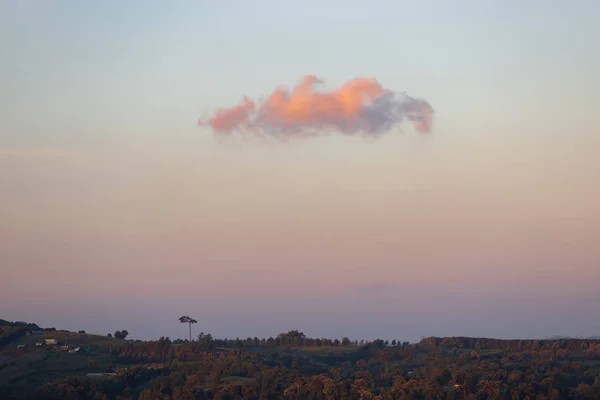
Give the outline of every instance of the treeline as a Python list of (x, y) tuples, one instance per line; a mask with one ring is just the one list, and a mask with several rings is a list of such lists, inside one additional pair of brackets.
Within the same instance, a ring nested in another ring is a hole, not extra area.
[(346, 347), (364, 351), (386, 349), (408, 349), (410, 355), (416, 352), (429, 353), (433, 352), (448, 355), (463, 353), (468, 350), (481, 350), (522, 352), (526, 356), (536, 354), (543, 356), (562, 359), (573, 356), (584, 357), (589, 360), (600, 359), (600, 341), (576, 339), (542, 340), (504, 340), (481, 338), (455, 337), (443, 338), (433, 337), (425, 338), (415, 345), (411, 345), (407, 342), (393, 341), (389, 342), (379, 339), (371, 341), (351, 341), (345, 337), (341, 340), (307, 338), (304, 333), (294, 330), (270, 338), (224, 339), (215, 339), (209, 334), (200, 333), (197, 340), (193, 342), (178, 340), (172, 341), (167, 337), (162, 337), (157, 341), (130, 341), (121, 348), (118, 357), (124, 362), (163, 362), (178, 359), (188, 360), (201, 356), (206, 352), (221, 349), (236, 349), (259, 350), (263, 348), (284, 348), (320, 347), (327, 348)]
[[(584, 351), (589, 355), (600, 354), (600, 340), (594, 339), (573, 339), (569, 338), (537, 340), (511, 340), (487, 338), (459, 337), (426, 337), (416, 344), (417, 347), (427, 349), (466, 349), (489, 350), (511, 350), (515, 351), (528, 350), (534, 351), (547, 350), (564, 350), (574, 352)], [(249, 337), (245, 339), (235, 338), (216, 339), (210, 334), (200, 333), (194, 343), (198, 343), (206, 349), (213, 349), (218, 347), (229, 348), (275, 347), (373, 347), (379, 348), (392, 347), (399, 347), (404, 348), (410, 345), (409, 341), (375, 339), (371, 341), (365, 340), (350, 340), (347, 336), (341, 339), (319, 338), (310, 338), (298, 330), (293, 330), (286, 333), (281, 333), (274, 337), (265, 338)], [(160, 338), (174, 344), (188, 343), (188, 340), (179, 339), (172, 341), (168, 338)]]
[[(366, 340), (350, 340), (347, 336), (341, 339), (321, 338), (313, 338), (307, 337), (304, 333), (297, 330), (292, 330), (286, 333), (281, 333), (274, 337), (262, 338), (255, 337), (253, 338), (249, 337), (244, 339), (238, 338), (233, 339), (229, 338), (215, 339), (211, 334), (199, 333), (197, 338), (197, 342), (204, 343), (211, 343), (213, 347), (235, 348), (252, 347), (335, 347), (341, 346), (346, 347), (358, 347), (369, 346), (386, 347), (390, 346), (395, 347), (404, 347), (409, 345), (409, 341), (391, 340), (393, 341), (378, 339), (370, 341)], [(175, 344), (187, 343), (189, 340), (176, 339), (171, 342)]]
[(285, 348), (320, 347), (326, 348), (347, 347), (355, 347), (359, 349), (367, 350), (372, 348), (379, 349), (390, 347), (404, 348), (409, 346), (408, 342), (394, 341), (390, 342), (379, 339), (372, 341), (351, 341), (347, 338), (339, 339), (318, 339), (307, 338), (305, 334), (295, 329), (286, 333), (281, 333), (275, 337), (264, 338), (230, 339), (214, 339), (211, 334), (200, 333), (196, 341), (190, 342), (186, 340), (171, 340), (167, 337), (162, 337), (156, 341), (130, 341), (120, 348), (119, 359), (128, 362), (162, 362), (177, 359), (188, 360), (197, 356), (201, 356), (206, 352), (218, 350), (246, 349), (251, 350), (263, 348)]
[(422, 340), (418, 344), (421, 348), (434, 349), (462, 349), (485, 350), (514, 351), (544, 352), (559, 357), (564, 358), (571, 354), (576, 354), (594, 359), (596, 358), (600, 359), (600, 340), (577, 339), (517, 340), (506, 340), (482, 338), (456, 337), (441, 338), (437, 337), (430, 337)]

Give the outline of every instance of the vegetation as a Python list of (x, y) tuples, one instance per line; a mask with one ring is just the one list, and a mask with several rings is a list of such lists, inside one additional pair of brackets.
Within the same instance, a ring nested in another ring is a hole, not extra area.
[(122, 330), (120, 331), (116, 331), (114, 334), (114, 338), (121, 339), (126, 339), (126, 338), (129, 334), (130, 333), (126, 330)]
[[(588, 339), (507, 340), (461, 337), (443, 338), (431, 337), (414, 344), (398, 341), (353, 341), (348, 338), (336, 339), (310, 338), (296, 330), (268, 338), (215, 339), (209, 334), (200, 333), (195, 341), (164, 338), (147, 342), (55, 330), (14, 336), (23, 323), (5, 323), (0, 338), (5, 338), (0, 360), (0, 399), (52, 399), (139, 400), (244, 399), (268, 400), (273, 399), (381, 399), (600, 399), (600, 341)], [(62, 346), (35, 345), (46, 339), (58, 339)], [(65, 344), (80, 350), (64, 351)], [(88, 373), (109, 373), (103, 376), (87, 376)]]
[(27, 331), (37, 331), (42, 330), (37, 325), (19, 321), (17, 322), (11, 322), (0, 319), (0, 347), (5, 345), (21, 337), (26, 335)]
[(187, 323), (189, 326), (189, 337), (190, 343), (192, 339), (191, 328), (192, 324), (196, 324), (197, 322), (198, 321), (188, 316), (183, 316), (179, 318), (180, 323)]

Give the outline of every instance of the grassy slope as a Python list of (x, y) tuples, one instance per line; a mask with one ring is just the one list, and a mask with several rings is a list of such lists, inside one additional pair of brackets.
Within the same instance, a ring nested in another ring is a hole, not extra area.
[[(18, 389), (41, 385), (47, 382), (73, 375), (82, 375), (92, 372), (103, 372), (116, 365), (108, 351), (112, 347), (113, 355), (126, 344), (125, 340), (107, 338), (103, 336), (62, 332), (56, 332), (47, 332), (42, 335), (23, 336), (3, 347), (0, 351), (0, 387), (7, 385)], [(90, 354), (80, 353), (55, 352), (50, 350), (51, 346), (36, 346), (37, 341), (42, 343), (45, 339), (58, 339), (61, 343), (90, 350)], [(17, 345), (25, 345), (26, 349), (17, 349)]]
[(61, 344), (67, 344), (71, 346), (78, 346), (94, 348), (108, 351), (110, 345), (114, 349), (119, 348), (125, 345), (127, 341), (120, 339), (109, 338), (100, 335), (86, 334), (80, 334), (72, 332), (65, 332), (57, 331), (55, 332), (46, 332), (42, 335), (24, 336), (11, 344), (15, 346), (20, 344), (24, 344), (28, 347), (35, 347), (36, 342), (44, 341), (46, 339), (55, 339), (59, 340)]

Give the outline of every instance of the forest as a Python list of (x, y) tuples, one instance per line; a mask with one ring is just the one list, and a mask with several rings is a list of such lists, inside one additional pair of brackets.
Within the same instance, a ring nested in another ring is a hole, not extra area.
[[(183, 318), (180, 322), (189, 324), (189, 337), (185, 340), (163, 337), (153, 341), (130, 340), (125, 329), (105, 336), (41, 328), (32, 323), (0, 321), (0, 399), (33, 399), (156, 400), (245, 399), (260, 400), (283, 399), (378, 399), (600, 399), (600, 340), (584, 339), (507, 340), (461, 337), (427, 337), (416, 343), (397, 340), (358, 341), (347, 338), (310, 338), (296, 329), (269, 338), (217, 339), (203, 332), (192, 338), (190, 321)], [(46, 345), (48, 339), (61, 345)]]

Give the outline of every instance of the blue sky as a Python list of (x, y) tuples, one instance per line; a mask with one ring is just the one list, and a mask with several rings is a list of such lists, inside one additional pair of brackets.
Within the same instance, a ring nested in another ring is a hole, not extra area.
[(498, 115), (501, 108), (512, 115), (515, 122), (529, 115), (524, 109), (530, 109), (537, 118), (550, 107), (556, 109), (565, 103), (591, 102), (599, 80), (593, 78), (600, 63), (593, 39), (600, 28), (593, 21), (600, 7), (595, 1), (578, 1), (577, 3), (530, 1), (530, 2), (505, 1), (405, 2), (373, 1), (306, 1), (306, 2), (178, 1), (170, 4), (162, 1), (81, 3), (67, 0), (50, 3), (2, 1), (2, 26), (0, 28), (4, 62), (0, 74), (3, 88), (4, 140), (42, 134), (56, 136), (59, 132), (80, 136), (80, 124), (106, 130), (124, 123), (146, 128), (161, 119), (165, 124), (191, 124), (199, 114), (238, 101), (243, 93), (256, 97), (280, 84), (292, 85), (306, 73), (321, 75), (329, 85), (336, 86), (355, 76), (374, 76), (385, 86), (429, 99), (441, 116), (459, 124), (469, 112), (474, 124), (495, 117), (498, 123), (511, 121), (511, 115)]
[[(276, 334), (280, 330), (300, 328), (314, 335), (386, 336), (388, 331), (403, 330), (410, 340), (429, 334), (467, 334), (507, 337), (597, 333), (600, 326), (589, 318), (598, 295), (591, 283), (599, 277), (593, 242), (599, 237), (600, 125), (595, 114), (600, 101), (600, 51), (598, 45), (600, 4), (596, 1), (336, 1), (100, 1), (0, 1), (0, 190), (6, 193), (0, 214), (0, 254), (7, 254), (11, 287), (0, 281), (0, 316), (97, 331), (127, 328), (138, 338), (180, 334), (175, 314), (203, 315), (204, 331), (231, 336)], [(426, 99), (435, 109), (434, 135), (421, 141), (411, 136), (391, 135), (378, 145), (333, 136), (299, 146), (264, 147), (235, 143), (220, 147), (209, 130), (195, 125), (218, 107), (234, 106), (243, 96), (263, 97), (279, 85), (294, 86), (306, 74), (317, 74), (332, 89), (355, 77), (375, 77), (384, 87)], [(354, 254), (339, 244), (369, 241), (369, 228), (390, 236), (405, 234), (401, 217), (424, 230), (412, 247), (424, 246), (436, 237), (446, 249), (437, 261), (411, 248), (403, 254), (384, 244)], [(105, 321), (73, 307), (77, 292), (60, 289), (69, 282), (80, 285), (93, 277), (100, 279), (79, 304), (115, 310)], [(218, 253), (250, 253), (237, 221), (262, 222), (266, 227), (246, 261)], [(299, 292), (280, 299), (248, 294), (244, 285), (255, 285), (259, 293), (268, 293), (261, 281), (275, 279), (267, 288), (289, 285)], [(349, 265), (347, 287), (328, 294), (324, 278), (337, 274), (335, 263)], [(15, 305), (9, 296), (20, 291), (54, 298), (46, 310), (33, 298)], [(290, 240), (272, 252), (267, 243), (284, 235), (272, 226), (288, 220)], [(209, 284), (212, 277), (232, 279), (233, 297), (229, 299)], [(144, 267), (149, 271), (146, 286), (127, 286)], [(102, 281), (102, 268), (121, 277), (114, 285)], [(360, 305), (364, 325), (358, 326), (349, 304)], [(201, 294), (180, 295), (197, 278)], [(445, 225), (481, 233), (444, 234)], [(228, 249), (217, 247), (219, 237), (235, 236)], [(310, 268), (318, 283), (311, 283), (296, 268)], [(44, 271), (56, 272), (35, 285), (29, 279)], [(256, 280), (231, 275), (238, 268), (247, 270)], [(294, 247), (294, 235), (305, 238), (304, 250)], [(470, 278), (481, 285), (474, 293), (466, 290)], [(413, 280), (409, 287), (394, 285), (408, 275)], [(555, 317), (554, 310), (570, 317), (566, 325)], [(313, 239), (329, 231), (327, 246)], [(431, 300), (413, 303), (410, 297), (422, 294)], [(555, 294), (559, 283), (572, 299)], [(294, 260), (272, 276), (273, 271), (286, 259)], [(351, 219), (361, 220), (350, 237)], [(359, 287), (383, 287), (380, 294)], [(415, 273), (411, 263), (427, 265)], [(483, 235), (479, 248), (470, 242)], [(555, 307), (538, 314), (540, 305)], [(488, 309), (503, 310), (490, 317)], [(503, 293), (516, 289), (509, 300)]]

